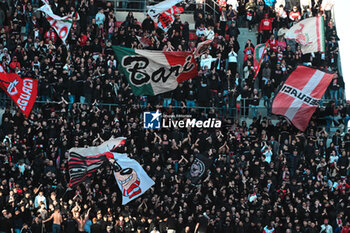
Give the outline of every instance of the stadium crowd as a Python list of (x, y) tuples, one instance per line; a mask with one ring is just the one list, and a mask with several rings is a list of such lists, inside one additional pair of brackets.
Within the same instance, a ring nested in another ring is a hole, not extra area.
[[(331, 99), (325, 108), (319, 107), (305, 132), (300, 132), (281, 118), (275, 125), (269, 117), (262, 117), (257, 108), (262, 100), (267, 109), (271, 111), (271, 99), (280, 84), (298, 64), (312, 65), (320, 69), (337, 72), (338, 49), (336, 31), (332, 21), (332, 0), (264, 0), (235, 1), (221, 2), (220, 17), (215, 20), (198, 5), (194, 13), (196, 36), (191, 35), (188, 23), (177, 18), (167, 34), (157, 27), (149, 16), (141, 23), (130, 12), (123, 23), (116, 22), (114, 8), (111, 2), (85, 1), (50, 1), (54, 14), (64, 15), (78, 8), (79, 20), (75, 18), (66, 46), (62, 43), (44, 17), (33, 9), (39, 5), (39, 0), (8, 1), (2, 0), (0, 4), (0, 61), (5, 70), (40, 80), (38, 98), (46, 103), (35, 106), (28, 120), (18, 111), (13, 115), (8, 106), (2, 116), (0, 132), (0, 233), (41, 232), (82, 232), (95, 233), (110, 232), (229, 233), (233, 232), (346, 233), (350, 231), (350, 187), (348, 178), (350, 174), (350, 135), (346, 127), (350, 112), (349, 106), (342, 101), (344, 84), (340, 74), (333, 80), (325, 97)], [(152, 97), (134, 97), (125, 77), (117, 70), (117, 62), (111, 46), (118, 45), (140, 49), (144, 47), (135, 35), (151, 40), (147, 49), (170, 51), (181, 50), (193, 52), (198, 42), (213, 38), (211, 49), (199, 58), (199, 77), (182, 83), (175, 91)], [(128, 137), (127, 144), (120, 149), (141, 163), (148, 174), (157, 183), (147, 193), (125, 206), (121, 206), (121, 197), (110, 168), (107, 164), (85, 183), (71, 193), (65, 193), (69, 179), (67, 168), (68, 150), (72, 147), (94, 146), (112, 137)], [(302, 54), (298, 45), (283, 38), (285, 30), (303, 18), (317, 15), (326, 17), (326, 53)], [(151, 130), (142, 128), (142, 112), (158, 108), (169, 114), (178, 113), (191, 115), (195, 118), (217, 117), (224, 123), (220, 129), (169, 129)], [(238, 45), (239, 27), (258, 28), (257, 39), (259, 43), (270, 42), (259, 77), (254, 81), (253, 58), (254, 46), (249, 40), (243, 49)], [(251, 124), (224, 116), (222, 109), (235, 107), (238, 96), (249, 99), (243, 109), (252, 112), (253, 120)], [(196, 154), (204, 154), (212, 163), (201, 180), (195, 183), (187, 176)], [(238, 53), (244, 52), (243, 72), (237, 71)], [(344, 131), (339, 130), (331, 135), (330, 126), (344, 126)], [(217, 107), (205, 113), (193, 106)], [(100, 103), (114, 103), (119, 105), (113, 109), (105, 108)]]

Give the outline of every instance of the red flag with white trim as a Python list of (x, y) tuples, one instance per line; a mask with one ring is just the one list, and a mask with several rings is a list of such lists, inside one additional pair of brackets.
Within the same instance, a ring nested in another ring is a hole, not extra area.
[(283, 115), (292, 122), (295, 127), (302, 131), (306, 129), (309, 122), (312, 116), (319, 104), (320, 100), (327, 89), (334, 76), (333, 74), (329, 74), (316, 69), (303, 66), (298, 66), (296, 70), (292, 72), (274, 99), (272, 107), (272, 113), (278, 115)]
[(14, 73), (6, 73), (2, 66), (0, 66), (0, 86), (4, 91), (16, 104), (21, 110), (26, 117), (28, 117), (35, 102), (37, 95), (38, 84), (38, 80), (30, 78), (21, 78), (18, 74)]

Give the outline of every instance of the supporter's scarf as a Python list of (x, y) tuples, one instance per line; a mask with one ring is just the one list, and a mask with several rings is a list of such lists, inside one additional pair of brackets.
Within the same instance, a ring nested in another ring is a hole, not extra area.
[(192, 53), (179, 51), (173, 52), (146, 50), (142, 50), (126, 48), (119, 46), (113, 46), (113, 49), (119, 61), (119, 70), (124, 73), (127, 78), (133, 92), (137, 96), (143, 96), (148, 95), (152, 96), (167, 92), (176, 89), (179, 83), (197, 76), (198, 75), (196, 62)]
[(283, 115), (293, 123), (295, 127), (302, 131), (306, 129), (311, 117), (318, 106), (321, 98), (335, 75), (322, 72), (322, 71), (303, 66), (298, 66), (296, 70), (291, 73), (286, 81), (279, 91), (279, 92), (274, 99), (272, 107), (272, 113), (279, 115)]
[(108, 158), (114, 158), (111, 152), (120, 146), (125, 144), (125, 138), (119, 137), (121, 138), (111, 139), (96, 147), (78, 148), (71, 148), (69, 151), (69, 155), (68, 166), (70, 177), (69, 188), (73, 188), (77, 186), (88, 178), (96, 172), (96, 171), (102, 164), (108, 160)]
[[(43, 0), (45, 4), (37, 10), (42, 12), (45, 13), (47, 19), (51, 27), (54, 28), (57, 33), (58, 37), (65, 43), (66, 40), (69, 34), (70, 29), (73, 23), (73, 13), (63, 17), (58, 16), (53, 13), (51, 7)], [(77, 19), (78, 18), (80, 16), (76, 15)]]
[(0, 64), (0, 86), (9, 97), (13, 100), (27, 118), (31, 111), (36, 99), (37, 95), (38, 84), (38, 80), (29, 78), (21, 78), (18, 74), (14, 73), (6, 73), (3, 67)]
[(122, 205), (126, 204), (132, 200), (138, 198), (144, 193), (152, 186), (155, 184), (154, 182), (147, 174), (141, 166), (136, 160), (128, 158), (126, 154), (113, 153), (114, 159), (118, 165), (117, 169), (114, 169), (114, 175), (117, 182), (118, 186), (121, 191), (122, 195)]
[(314, 17), (308, 18), (303, 20), (296, 24), (287, 31), (285, 35), (285, 39), (294, 40), (300, 44), (303, 55), (304, 54), (315, 52), (325, 52), (325, 44), (324, 25), (324, 21), (323, 17)]

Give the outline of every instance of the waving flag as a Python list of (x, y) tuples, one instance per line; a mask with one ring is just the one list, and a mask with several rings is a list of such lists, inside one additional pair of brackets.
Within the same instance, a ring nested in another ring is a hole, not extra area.
[(196, 58), (199, 57), (208, 50), (210, 46), (213, 41), (213, 39), (209, 39), (211, 40), (207, 40), (202, 42), (197, 45), (197, 47), (194, 52), (194, 55)]
[(287, 31), (285, 35), (285, 39), (294, 40), (300, 44), (303, 55), (304, 54), (315, 52), (325, 52), (325, 44), (324, 25), (324, 21), (323, 17), (312, 17), (303, 20), (296, 24)]
[[(63, 17), (58, 16), (53, 13), (51, 8), (48, 4), (44, 4), (43, 6), (36, 10), (44, 12), (45, 14), (47, 19), (50, 25), (50, 26), (54, 28), (59, 38), (65, 43), (65, 42), (67, 38), (71, 27), (73, 23), (73, 13)], [(80, 16), (76, 15), (77, 19), (78, 18)]]
[(143, 48), (147, 48), (153, 45), (153, 43), (151, 39), (147, 37), (143, 36), (144, 37), (137, 36), (136, 37), (142, 46)]
[(160, 28), (164, 31), (167, 32), (170, 28), (172, 24), (175, 20), (175, 15), (179, 15), (180, 14), (185, 10), (181, 7), (174, 6), (172, 7), (166, 11), (160, 14), (159, 18), (158, 16), (158, 21), (159, 21), (157, 25)]
[(112, 46), (119, 62), (119, 68), (126, 76), (133, 92), (136, 96), (151, 95), (151, 96), (163, 93), (176, 89), (179, 83), (197, 76), (198, 75), (196, 62), (192, 53), (179, 51), (173, 52), (168, 52), (148, 50), (142, 50), (126, 48), (119, 46)]
[(0, 64), (0, 86), (4, 91), (16, 104), (21, 110), (26, 117), (28, 117), (31, 111), (36, 99), (37, 95), (38, 84), (38, 80), (30, 78), (21, 78), (18, 74), (14, 73), (6, 73), (2, 66)]
[(95, 173), (98, 168), (110, 158), (113, 158), (111, 151), (115, 150), (118, 147), (125, 144), (125, 138), (119, 137), (121, 138), (111, 139), (96, 147), (78, 148), (71, 148), (69, 151), (69, 156), (68, 165), (70, 177), (69, 188), (73, 188), (77, 186)]
[(322, 71), (303, 66), (298, 66), (296, 70), (292, 72), (274, 99), (272, 107), (272, 113), (285, 116), (287, 118), (293, 123), (295, 127), (302, 131), (306, 129), (308, 124), (322, 97), (328, 86), (335, 75), (322, 72)]
[(184, 11), (184, 7), (180, 6), (181, 5), (185, 5), (183, 0), (167, 0), (152, 6), (148, 6), (148, 14), (155, 22), (159, 21), (158, 22), (157, 26), (166, 32), (168, 31), (172, 24), (175, 20), (175, 15), (179, 15), (180, 14)]
[(165, 0), (167, 1), (163, 1), (155, 5), (149, 6), (147, 6), (148, 11), (147, 12), (148, 15), (156, 22), (160, 14), (168, 10), (177, 4), (182, 2), (185, 0)]
[(269, 40), (264, 44), (259, 44), (255, 47), (254, 54), (254, 67), (255, 71), (254, 78), (255, 80), (255, 78), (259, 72), (260, 68), (261, 68), (261, 64), (263, 60), (263, 56), (265, 55), (266, 51), (267, 48), (269, 44)]
[(189, 175), (189, 177), (192, 183), (196, 183), (202, 178), (209, 167), (210, 167), (211, 163), (210, 159), (201, 154), (197, 154), (190, 168)]
[(132, 200), (137, 198), (147, 191), (150, 187), (154, 185), (154, 181), (150, 178), (138, 162), (134, 159), (128, 158), (126, 154), (113, 153), (114, 158), (116, 166), (114, 166), (114, 175), (117, 182), (118, 186), (121, 191), (122, 195), (122, 204), (124, 205)]

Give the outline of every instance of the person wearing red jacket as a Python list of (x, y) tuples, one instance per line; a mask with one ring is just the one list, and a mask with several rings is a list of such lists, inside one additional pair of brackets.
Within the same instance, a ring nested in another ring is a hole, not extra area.
[(346, 226), (343, 227), (341, 233), (350, 233), (350, 222), (349, 219), (346, 223)]
[(278, 48), (277, 43), (277, 41), (274, 36), (273, 33), (270, 37), (269, 44), (270, 44), (270, 48), (275, 52), (277, 52), (277, 46)]
[(301, 15), (297, 8), (297, 6), (294, 6), (293, 9), (294, 10), (290, 12), (289, 15), (290, 20), (294, 22), (297, 22), (301, 19)]
[(54, 43), (52, 44), (55, 44), (57, 39), (57, 35), (51, 27), (49, 30), (49, 32), (48, 30), (45, 34), (45, 43), (48, 44), (50, 40)]
[(21, 65), (20, 64), (17, 60), (17, 58), (18, 57), (14, 56), (12, 61), (9, 66), (11, 67), (9, 68), (13, 71), (15, 71), (16, 68), (20, 69), (19, 70), (21, 69)]
[(264, 19), (261, 20), (258, 30), (260, 36), (262, 36), (262, 40), (261, 43), (265, 43), (268, 39), (270, 35), (272, 32), (272, 26), (273, 20), (271, 17), (270, 19), (268, 14), (265, 14)]

